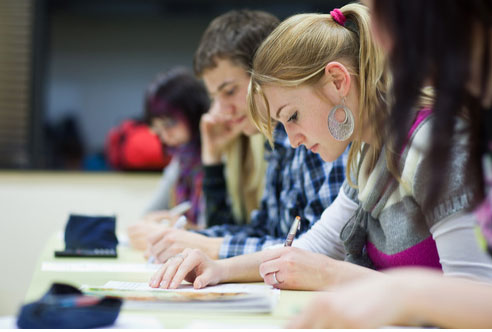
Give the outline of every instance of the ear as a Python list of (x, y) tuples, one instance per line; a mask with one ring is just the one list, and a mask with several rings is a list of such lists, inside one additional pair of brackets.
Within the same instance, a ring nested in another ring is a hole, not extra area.
[(324, 88), (326, 93), (331, 97), (334, 102), (339, 102), (342, 98), (347, 96), (350, 88), (351, 82), (351, 78), (350, 74), (348, 70), (344, 65), (339, 62), (334, 61), (327, 64), (324, 71), (326, 84)]

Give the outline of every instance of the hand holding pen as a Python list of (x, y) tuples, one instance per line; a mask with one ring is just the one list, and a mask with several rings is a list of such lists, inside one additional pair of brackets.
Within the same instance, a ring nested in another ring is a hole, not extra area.
[(338, 278), (338, 271), (337, 267), (338, 261), (326, 255), (294, 247), (284, 247), (273, 250), (266, 250), (262, 252), (262, 262), (259, 267), (259, 274), (263, 277), (265, 283), (279, 289), (304, 290), (321, 290), (332, 285)]
[[(183, 215), (181, 215), (176, 222), (173, 227), (175, 229), (185, 229), (185, 227), (187, 224), (187, 218)], [(156, 260), (154, 256), (150, 256), (148, 260), (149, 265), (150, 264), (154, 264)]]
[(128, 240), (133, 248), (144, 251), (148, 246), (148, 237), (159, 232), (163, 229), (166, 229), (173, 225), (181, 215), (185, 213), (191, 208), (191, 204), (189, 201), (185, 201), (168, 210), (153, 211), (148, 213), (138, 222), (129, 226), (128, 229)]
[(316, 290), (320, 290), (327, 286), (332, 278), (333, 269), (324, 267), (329, 267), (333, 265), (335, 260), (323, 254), (315, 253), (304, 249), (291, 247), (297, 232), (300, 228), (301, 217), (296, 217), (291, 226), (283, 247), (270, 250), (263, 250), (262, 262), (259, 267), (259, 274), (263, 278), (265, 283), (279, 289)]
[[(274, 250), (266, 250), (263, 263), (260, 265), (259, 270), (261, 277), (264, 279), (265, 283), (269, 284), (275, 287), (284, 282), (277, 279), (277, 272), (279, 272), (282, 267), (283, 263), (282, 261), (284, 256), (287, 255), (291, 251), (286, 251), (286, 249), (280, 249), (275, 246), (270, 248)], [(301, 218), (297, 215), (292, 223), (284, 243), (283, 247), (291, 247), (297, 232), (300, 228), (300, 224)]]

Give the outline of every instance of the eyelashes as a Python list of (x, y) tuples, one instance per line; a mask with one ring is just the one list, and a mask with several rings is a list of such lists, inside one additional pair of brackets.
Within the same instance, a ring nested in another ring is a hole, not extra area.
[(230, 96), (234, 95), (235, 91), (236, 93), (236, 88), (234, 88), (232, 89), (227, 91), (224, 93), (228, 96)]
[(293, 122), (297, 121), (298, 117), (298, 111), (296, 111), (289, 117), (288, 122)]

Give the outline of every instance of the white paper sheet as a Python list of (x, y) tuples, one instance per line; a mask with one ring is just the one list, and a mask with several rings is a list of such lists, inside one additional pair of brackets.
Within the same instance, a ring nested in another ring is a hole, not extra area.
[(183, 291), (190, 292), (235, 293), (255, 293), (268, 292), (279, 293), (281, 291), (270, 286), (263, 284), (234, 283), (226, 284), (221, 284), (213, 286), (209, 286), (201, 289), (194, 289), (191, 284), (182, 284), (176, 289), (163, 289), (150, 287), (147, 283), (141, 282), (110, 281), (101, 287), (119, 290), (153, 291), (166, 291), (179, 292)]
[(43, 262), (41, 268), (42, 271), (67, 272), (123, 272), (146, 273), (152, 273), (158, 270), (161, 265), (157, 264), (137, 263), (129, 264), (131, 263), (98, 263), (76, 262)]

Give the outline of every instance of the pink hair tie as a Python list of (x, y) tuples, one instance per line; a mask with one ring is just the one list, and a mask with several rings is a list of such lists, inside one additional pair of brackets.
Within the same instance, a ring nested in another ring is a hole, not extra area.
[(346, 18), (341, 11), (337, 8), (334, 8), (330, 13), (330, 14), (335, 22), (336, 22), (342, 26), (344, 26), (346, 21)]

